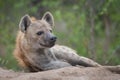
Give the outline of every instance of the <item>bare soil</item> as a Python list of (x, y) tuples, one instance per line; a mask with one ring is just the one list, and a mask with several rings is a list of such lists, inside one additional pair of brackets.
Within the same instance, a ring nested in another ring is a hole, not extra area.
[(12, 70), (7, 70), (0, 68), (0, 80), (120, 80), (120, 67), (115, 68), (119, 70), (115, 70), (117, 71), (108, 68), (102, 67), (84, 67), (86, 68), (82, 67), (84, 68), (78, 67), (66, 67), (64, 68), (58, 69), (46, 71), (39, 72), (33, 73), (16, 72), (15, 72)]

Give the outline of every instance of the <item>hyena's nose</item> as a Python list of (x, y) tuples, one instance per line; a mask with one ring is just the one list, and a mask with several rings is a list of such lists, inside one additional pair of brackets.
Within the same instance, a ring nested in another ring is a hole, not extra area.
[(55, 42), (57, 38), (56, 36), (52, 37), (50, 39), (51, 42)]

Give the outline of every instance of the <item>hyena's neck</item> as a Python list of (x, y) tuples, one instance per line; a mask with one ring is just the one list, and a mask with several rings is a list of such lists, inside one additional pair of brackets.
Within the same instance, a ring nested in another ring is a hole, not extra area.
[(57, 59), (54, 54), (51, 50), (50, 48), (45, 48), (43, 49), (44, 48), (36, 50), (36, 54), (40, 55), (44, 55), (48, 60), (49, 58), (49, 61), (53, 60), (57, 60)]

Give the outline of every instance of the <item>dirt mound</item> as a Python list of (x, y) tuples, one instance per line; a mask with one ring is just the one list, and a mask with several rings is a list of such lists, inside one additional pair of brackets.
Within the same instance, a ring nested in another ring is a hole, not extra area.
[[(76, 67), (67, 67), (65, 68), (64, 68), (53, 70), (46, 71), (33, 73), (27, 73), (19, 72), (15, 72), (11, 70), (5, 70), (1, 68), (0, 69), (0, 80), (120, 80), (120, 67), (118, 67), (114, 69), (112, 66), (112, 70), (111, 67), (107, 68), (105, 67), (101, 67), (97, 68), (93, 67), (82, 68)], [(115, 69), (119, 69), (117, 70), (115, 70)]]

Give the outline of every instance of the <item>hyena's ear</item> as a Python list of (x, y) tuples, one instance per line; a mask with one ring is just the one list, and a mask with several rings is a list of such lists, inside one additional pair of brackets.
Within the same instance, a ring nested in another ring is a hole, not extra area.
[(22, 17), (20, 23), (19, 22), (19, 27), (22, 32), (25, 32), (31, 23), (32, 22), (29, 15), (26, 15)]
[(54, 19), (51, 13), (49, 12), (47, 12), (43, 15), (42, 20), (48, 21), (46, 22), (49, 23), (53, 28), (54, 24)]

